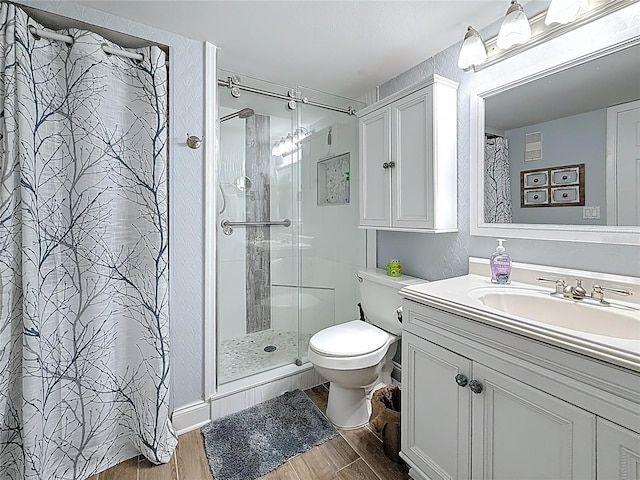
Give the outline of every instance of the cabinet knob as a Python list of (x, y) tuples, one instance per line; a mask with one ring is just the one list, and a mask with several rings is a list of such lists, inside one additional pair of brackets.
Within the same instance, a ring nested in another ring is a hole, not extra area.
[(388, 164), (389, 168), (394, 168), (396, 166), (396, 162), (394, 161), (390, 161)]
[(455, 380), (458, 386), (463, 387), (465, 387), (468, 383), (468, 378), (463, 374), (459, 374), (455, 376)]
[(388, 162), (384, 162), (382, 166), (384, 170), (385, 169), (388, 169), (390, 165)]
[(469, 387), (471, 391), (475, 394), (481, 394), (483, 390), (483, 386), (480, 382), (476, 380), (473, 380), (469, 382)]

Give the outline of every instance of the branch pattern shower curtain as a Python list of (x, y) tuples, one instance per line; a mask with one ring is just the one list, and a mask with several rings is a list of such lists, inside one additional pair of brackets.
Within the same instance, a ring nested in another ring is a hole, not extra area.
[(168, 462), (178, 441), (169, 420), (168, 391), (169, 384), (167, 252), (167, 76), (164, 53), (155, 46), (137, 50), (145, 55), (142, 63), (104, 54), (101, 44), (116, 46), (92, 32), (74, 29), (63, 31), (76, 39), (71, 46), (58, 41), (33, 38), (27, 25), (38, 25), (14, 5), (0, 3), (0, 477), (4, 479), (81, 479), (141, 452), (154, 463)]
[(485, 147), (484, 204), (485, 222), (492, 223), (512, 223), (512, 210), (511, 191), (510, 172), (508, 150), (508, 142), (504, 137), (485, 138)]

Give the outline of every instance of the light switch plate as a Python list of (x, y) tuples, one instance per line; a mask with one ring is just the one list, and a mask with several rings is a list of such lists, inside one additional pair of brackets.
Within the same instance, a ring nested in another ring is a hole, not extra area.
[(600, 219), (600, 206), (586, 206), (584, 207), (583, 208), (583, 219)]

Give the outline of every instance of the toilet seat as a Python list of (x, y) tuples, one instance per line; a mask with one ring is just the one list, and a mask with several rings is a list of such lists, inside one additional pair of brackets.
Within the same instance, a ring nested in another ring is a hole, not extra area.
[(336, 325), (320, 331), (311, 337), (309, 343), (308, 358), (311, 363), (322, 367), (340, 370), (347, 370), (365, 368), (375, 365), (383, 359), (390, 345), (397, 337), (371, 324), (358, 320)]
[(381, 329), (363, 321), (357, 320), (336, 325), (322, 330), (313, 335), (310, 341), (309, 345), (316, 353), (327, 356), (351, 357), (368, 354), (384, 346), (388, 339), (388, 334)]

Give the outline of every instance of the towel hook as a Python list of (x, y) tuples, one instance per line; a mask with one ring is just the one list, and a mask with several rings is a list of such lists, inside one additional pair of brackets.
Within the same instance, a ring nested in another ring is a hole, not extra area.
[(192, 149), (199, 149), (202, 144), (204, 140), (204, 136), (201, 138), (197, 136), (188, 134), (187, 132), (187, 137), (186, 142), (188, 146)]

